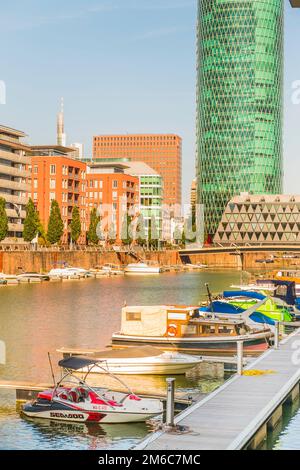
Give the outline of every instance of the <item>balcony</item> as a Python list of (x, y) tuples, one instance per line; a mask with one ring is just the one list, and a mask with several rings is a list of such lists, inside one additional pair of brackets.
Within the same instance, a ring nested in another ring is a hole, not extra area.
[(19, 169), (15, 167), (0, 164), (0, 173), (3, 174), (17, 177), (21, 177), (26, 178), (31, 176), (31, 172), (27, 171), (28, 170)]
[(17, 224), (9, 223), (8, 226), (8, 231), (11, 232), (23, 232), (24, 226), (23, 224)]
[(29, 157), (21, 156), (15, 153), (10, 152), (0, 149), (0, 158), (17, 163), (28, 164), (30, 163), (30, 159)]
[(7, 202), (19, 205), (21, 205), (25, 206), (28, 202), (28, 197), (14, 195), (3, 192), (2, 193), (0, 189), (0, 197), (4, 198)]
[(3, 179), (0, 178), (0, 188), (10, 189), (12, 190), (19, 191), (23, 191), (28, 192), (31, 190), (31, 186), (30, 185), (26, 183)]
[(26, 218), (26, 212), (25, 210), (21, 210), (19, 215), (16, 209), (6, 209), (6, 213), (9, 218), (13, 218), (15, 219), (19, 218), (24, 219)]

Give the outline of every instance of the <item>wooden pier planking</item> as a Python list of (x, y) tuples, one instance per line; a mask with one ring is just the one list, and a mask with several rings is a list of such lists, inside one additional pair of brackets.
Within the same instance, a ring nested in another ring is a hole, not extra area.
[[(244, 370), (273, 370), (274, 374), (250, 376), (235, 376), (214, 392), (200, 402), (190, 407), (175, 418), (175, 424), (189, 428), (187, 433), (180, 433), (159, 431), (151, 435), (141, 442), (135, 449), (160, 450), (205, 450), (242, 449), (250, 443), (255, 435), (269, 420), (294, 389), (296, 397), (299, 392), (300, 372), (300, 364), (293, 364), (292, 356), (295, 352), (295, 342), (298, 342), (296, 349), (300, 351), (300, 330), (297, 330), (280, 344), (280, 350), (269, 350)], [(297, 359), (300, 360), (300, 352)]]

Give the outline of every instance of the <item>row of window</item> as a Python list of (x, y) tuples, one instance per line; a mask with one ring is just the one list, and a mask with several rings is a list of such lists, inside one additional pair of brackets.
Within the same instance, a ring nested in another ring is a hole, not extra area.
[[(76, 168), (75, 167), (75, 172), (73, 172), (74, 167), (70, 167), (66, 165), (62, 165), (62, 174), (66, 176), (77, 176), (84, 180), (86, 179), (86, 172), (84, 171), (80, 171)], [(51, 164), (50, 167), (50, 175), (56, 175), (57, 173), (57, 168), (56, 164)], [(38, 175), (39, 171), (38, 165), (34, 165), (33, 168), (33, 174)], [(33, 167), (29, 166), (29, 170), (31, 171)]]

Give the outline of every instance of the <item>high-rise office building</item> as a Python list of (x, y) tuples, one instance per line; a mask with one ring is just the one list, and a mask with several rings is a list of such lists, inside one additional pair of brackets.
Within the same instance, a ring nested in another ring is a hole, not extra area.
[(144, 162), (159, 173), (163, 179), (163, 186), (164, 196), (163, 203), (168, 205), (181, 204), (182, 178), (182, 140), (179, 136), (171, 134), (163, 135), (148, 134), (146, 135), (105, 135), (95, 136), (93, 140), (93, 160), (104, 159), (108, 160), (125, 159), (135, 161)]
[(227, 203), (233, 196), (245, 192), (256, 194), (281, 194), (283, 177), (282, 162), (283, 59), (284, 0), (199, 0), (197, 41), (198, 51), (197, 112), (197, 162), (198, 202), (204, 204), (205, 218), (205, 232), (208, 239), (212, 238), (216, 231)]

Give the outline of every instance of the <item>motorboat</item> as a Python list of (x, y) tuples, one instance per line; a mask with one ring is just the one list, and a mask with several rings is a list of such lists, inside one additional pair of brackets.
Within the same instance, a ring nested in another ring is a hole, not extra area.
[(17, 275), (11, 275), (3, 273), (0, 273), (0, 281), (6, 285), (18, 285), (20, 281), (17, 279)]
[(50, 280), (50, 276), (48, 275), (42, 274), (35, 272), (25, 272), (23, 273), (16, 276), (16, 277), (19, 282), (37, 282), (48, 281)]
[(117, 265), (106, 263), (108, 264), (104, 264), (101, 269), (106, 273), (109, 275), (124, 275), (124, 271)]
[(141, 274), (145, 275), (146, 274), (159, 274), (162, 272), (162, 268), (159, 266), (154, 265), (152, 266), (146, 263), (145, 263), (139, 262), (141, 263), (136, 263), (128, 264), (125, 268), (125, 274)]
[(49, 274), (50, 278), (58, 278), (62, 279), (73, 278), (71, 277), (77, 278), (88, 277), (90, 273), (88, 270), (81, 268), (66, 267), (64, 268), (55, 268), (50, 270)]
[[(202, 358), (170, 351), (165, 351), (149, 346), (142, 346), (138, 347), (134, 347), (118, 350), (105, 351), (96, 353), (96, 357), (99, 362), (100, 367), (95, 366), (92, 373), (103, 374), (109, 372), (115, 375), (167, 375), (172, 374), (177, 375), (184, 374), (202, 362)], [(60, 352), (64, 352), (63, 348)], [(87, 371), (85, 368), (83, 371)]]
[[(121, 380), (112, 374), (106, 371), (106, 373), (113, 377), (127, 389), (126, 393), (111, 391), (104, 388), (92, 387), (87, 384), (87, 377), (96, 366), (99, 367), (98, 361), (93, 358), (73, 356), (58, 362), (59, 366), (63, 368), (65, 372), (54, 388), (39, 393), (37, 398), (27, 403), (23, 406), (22, 413), (29, 418), (40, 418), (61, 421), (66, 421), (86, 423), (100, 423), (102, 424), (144, 422), (163, 413), (163, 404), (161, 400), (154, 399), (142, 398), (133, 393)], [(84, 369), (88, 370), (82, 379), (75, 373)]]
[(119, 332), (112, 335), (112, 346), (117, 347), (123, 347), (143, 345), (151, 345), (166, 350), (172, 350), (199, 355), (236, 355), (237, 342), (242, 340), (246, 352), (255, 356), (269, 347), (269, 340), (274, 336), (271, 328), (263, 324), (256, 324), (249, 320), (250, 315), (265, 301), (261, 301), (256, 307), (252, 307), (239, 318), (217, 316), (210, 312), (200, 312), (199, 307), (191, 306), (126, 306), (122, 310), (121, 328)]
[(276, 321), (285, 322), (292, 322), (294, 317), (283, 300), (274, 298), (261, 292), (251, 291), (225, 291), (220, 299), (212, 300), (207, 306), (199, 308), (201, 312), (204, 313), (212, 312), (218, 316), (225, 315), (241, 315), (250, 308), (256, 306), (260, 301), (265, 300), (264, 305), (259, 305), (249, 318), (257, 323), (261, 323), (270, 325), (274, 325)]

